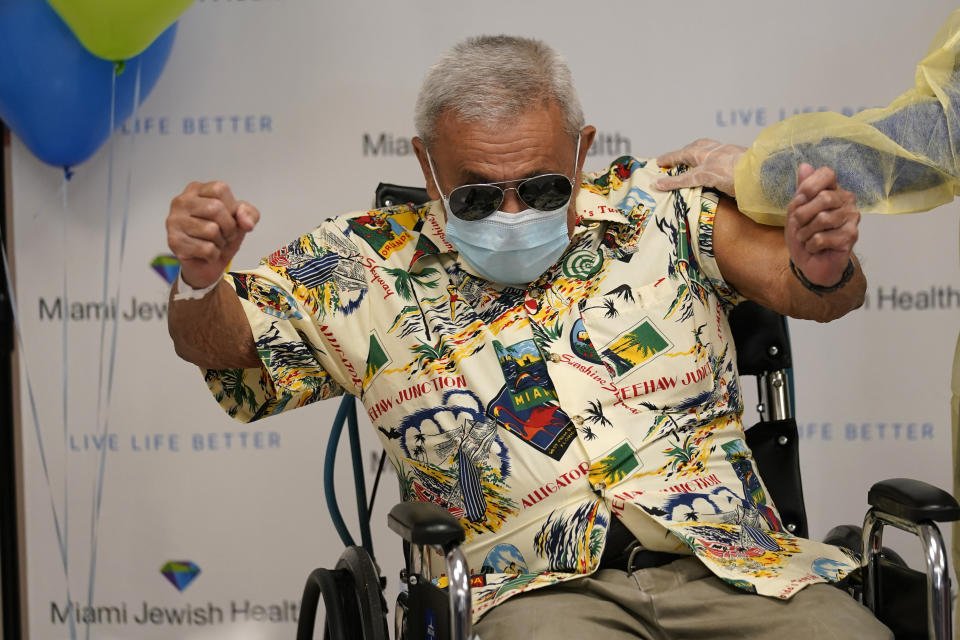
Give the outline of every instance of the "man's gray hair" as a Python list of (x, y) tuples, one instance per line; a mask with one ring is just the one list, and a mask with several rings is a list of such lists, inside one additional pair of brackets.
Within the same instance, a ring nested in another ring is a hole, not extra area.
[(434, 142), (437, 119), (449, 109), (464, 121), (500, 124), (548, 101), (556, 102), (564, 116), (566, 132), (575, 137), (584, 125), (583, 111), (567, 65), (560, 55), (543, 42), (529, 38), (500, 35), (474, 37), (461, 42), (447, 52), (428, 70), (417, 99), (415, 110), (415, 125), (419, 136), (428, 146)]

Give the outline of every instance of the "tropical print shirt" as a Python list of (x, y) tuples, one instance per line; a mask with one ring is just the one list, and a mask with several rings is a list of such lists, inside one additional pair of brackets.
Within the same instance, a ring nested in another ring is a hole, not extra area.
[(568, 249), (541, 278), (522, 289), (490, 282), (475, 274), (445, 238), (443, 204), (403, 205), (334, 218), (265, 258), (254, 271), (227, 273), (246, 312), (262, 363), (260, 369), (207, 371), (205, 380), (227, 413), (248, 422), (346, 392), (359, 397), (398, 474), (404, 499), (439, 503), (459, 520), (467, 533), (464, 549), (470, 565), (475, 618), (514, 594), (592, 573), (598, 566), (611, 518), (616, 517), (650, 550), (696, 554), (719, 578), (748, 591), (786, 599), (807, 584), (843, 578), (857, 563), (845, 551), (788, 534), (754, 466), (741, 423), (742, 403), (727, 313), (741, 298), (722, 279), (711, 244), (717, 194), (697, 189), (661, 192), (650, 186), (661, 170), (652, 162), (624, 156), (599, 173), (585, 174), (576, 202), (577, 222)]

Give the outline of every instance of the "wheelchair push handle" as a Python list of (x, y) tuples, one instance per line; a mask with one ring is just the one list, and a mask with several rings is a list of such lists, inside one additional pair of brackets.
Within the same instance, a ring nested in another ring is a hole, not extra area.
[(465, 532), (457, 520), (448, 512), (438, 505), (426, 502), (405, 502), (393, 506), (388, 515), (388, 527), (411, 544), (426, 546), (440, 546), (446, 553), (453, 546), (460, 544), (465, 540)]

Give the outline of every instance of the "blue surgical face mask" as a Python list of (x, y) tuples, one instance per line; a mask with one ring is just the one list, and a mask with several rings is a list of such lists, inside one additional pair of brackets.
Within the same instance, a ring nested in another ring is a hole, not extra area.
[(447, 212), (446, 236), (457, 249), (462, 257), (481, 275), (491, 281), (515, 285), (524, 285), (535, 280), (557, 260), (569, 244), (567, 229), (567, 205), (553, 211), (545, 212), (529, 208), (516, 214), (499, 211), (479, 221), (463, 221)]
[[(427, 154), (435, 184), (442, 198), (446, 213), (446, 237), (475, 271), (485, 278), (494, 282), (513, 285), (525, 285), (537, 279), (560, 257), (569, 244), (567, 225), (568, 203), (558, 209), (545, 211), (529, 208), (517, 213), (498, 211), (480, 220), (467, 221), (454, 216), (449, 209), (449, 203), (436, 179), (436, 172), (428, 152)], [(579, 157), (580, 137), (578, 137), (575, 163)]]

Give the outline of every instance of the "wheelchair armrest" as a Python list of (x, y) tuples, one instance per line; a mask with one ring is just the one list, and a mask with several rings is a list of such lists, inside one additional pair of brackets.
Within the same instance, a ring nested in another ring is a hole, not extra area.
[(409, 543), (419, 545), (439, 545), (445, 550), (464, 541), (466, 534), (456, 518), (440, 506), (429, 502), (404, 502), (393, 506), (388, 515), (388, 527)]
[(925, 521), (946, 522), (960, 520), (960, 505), (952, 495), (930, 484), (914, 479), (895, 478), (882, 481), (873, 485), (868, 494), (868, 504), (883, 512), (914, 523)]

